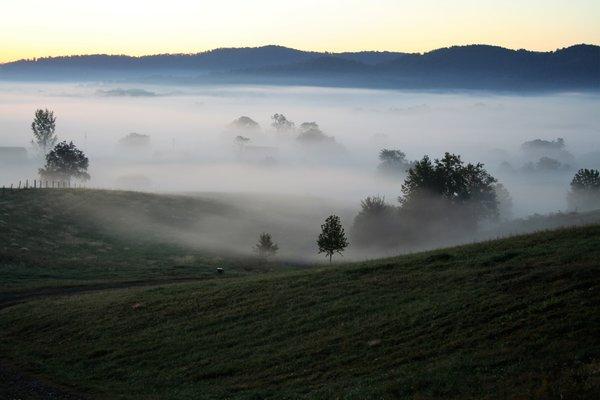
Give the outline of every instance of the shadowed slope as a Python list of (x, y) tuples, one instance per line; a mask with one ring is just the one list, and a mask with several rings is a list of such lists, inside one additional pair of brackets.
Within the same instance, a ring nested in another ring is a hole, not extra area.
[(313, 270), (165, 286), (157, 288), (121, 290), (26, 303), (0, 311), (0, 353), (29, 370), (101, 398), (190, 399), (336, 398), (340, 399), (395, 398), (594, 398), (600, 391), (600, 225), (547, 232), (383, 260)]

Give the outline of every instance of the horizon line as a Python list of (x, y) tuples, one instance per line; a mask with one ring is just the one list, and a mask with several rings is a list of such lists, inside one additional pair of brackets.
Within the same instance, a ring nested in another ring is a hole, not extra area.
[(600, 47), (600, 44), (588, 43), (577, 43), (567, 46), (555, 48), (554, 50), (535, 50), (524, 48), (512, 48), (499, 45), (484, 43), (472, 43), (468, 44), (458, 44), (434, 48), (426, 51), (416, 52), (406, 52), (398, 50), (347, 50), (343, 51), (311, 50), (297, 48), (276, 44), (269, 44), (254, 46), (226, 47), (217, 47), (201, 51), (193, 52), (172, 52), (152, 53), (139, 55), (135, 55), (123, 53), (87, 53), (56, 55), (52, 55), (29, 58), (23, 58), (0, 62), (0, 66), (13, 63), (28, 61), (33, 61), (57, 58), (80, 57), (102, 56), (115, 57), (143, 58), (147, 57), (166, 56), (192, 56), (204, 54), (220, 50), (253, 49), (257, 49), (269, 47), (276, 47), (309, 53), (331, 54), (360, 53), (366, 52), (381, 53), (392, 53), (403, 54), (422, 55), (439, 50), (460, 47), (482, 46), (499, 48), (514, 51), (525, 51), (539, 53), (550, 53), (569, 48), (579, 46), (591, 46)]

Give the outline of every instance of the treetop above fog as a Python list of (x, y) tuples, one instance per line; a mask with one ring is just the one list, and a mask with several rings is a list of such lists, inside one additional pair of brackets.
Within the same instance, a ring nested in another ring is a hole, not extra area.
[(44, 153), (50, 148), (55, 145), (58, 139), (55, 134), (56, 124), (56, 117), (54, 116), (54, 112), (47, 109), (37, 109), (34, 114), (34, 119), (31, 125), (31, 128), (33, 133), (34, 139), (33, 143), (39, 147)]

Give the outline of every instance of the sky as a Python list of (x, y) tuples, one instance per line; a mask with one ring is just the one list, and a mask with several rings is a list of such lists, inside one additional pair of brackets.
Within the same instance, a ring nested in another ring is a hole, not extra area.
[(379, 50), (422, 52), (445, 46), (478, 43), (536, 50), (551, 50), (579, 43), (600, 44), (600, 0), (436, 0), (405, 1), (395, 0), (228, 0), (210, 1), (188, 0), (104, 0), (100, 1), (62, 0), (0, 0), (0, 63), (25, 58), (80, 54), (121, 54), (138, 55), (164, 53), (193, 53), (221, 47), (238, 47), (276, 44), (305, 50), (332, 51)]

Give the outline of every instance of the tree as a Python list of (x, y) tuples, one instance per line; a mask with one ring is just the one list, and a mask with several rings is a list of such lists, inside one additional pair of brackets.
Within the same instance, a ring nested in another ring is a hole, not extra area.
[(119, 145), (132, 148), (138, 147), (136, 148), (146, 147), (150, 146), (151, 139), (149, 135), (132, 132), (127, 135), (119, 140)]
[(250, 138), (239, 135), (234, 138), (234, 142), (237, 146), (239, 150), (243, 150), (244, 146), (249, 142), (252, 140)]
[(498, 209), (498, 214), (501, 219), (508, 220), (512, 218), (513, 201), (510, 193), (502, 183), (497, 183), (494, 188), (495, 193), (497, 201)]
[(558, 139), (551, 141), (541, 139), (537, 139), (523, 143), (520, 148), (530, 160), (539, 159), (543, 157), (546, 157), (554, 159), (566, 164), (571, 163), (575, 161), (574, 156), (566, 150), (566, 144), (563, 138), (558, 138)]
[(333, 254), (336, 253), (341, 254), (349, 244), (347, 239), (339, 217), (335, 215), (332, 215), (327, 218), (325, 222), (321, 227), (322, 231), (319, 236), (317, 242), (319, 250), (319, 253), (325, 253), (331, 263)]
[(282, 114), (275, 113), (271, 118), (272, 120), (273, 121), (271, 125), (275, 128), (277, 132), (282, 133), (288, 132), (294, 130), (295, 126), (294, 122), (290, 121)]
[(560, 169), (570, 169), (569, 165), (564, 164), (557, 160), (549, 157), (544, 156), (539, 159), (534, 168), (538, 171), (556, 171)]
[(458, 224), (467, 229), (475, 228), (479, 220), (487, 218), (496, 218), (498, 214), (498, 207), (495, 188), (496, 179), (486, 171), (481, 163), (473, 164), (465, 164), (458, 155), (446, 153), (443, 158), (432, 161), (426, 156), (411, 167), (402, 187), (403, 195), (399, 199), (403, 211), (411, 213), (426, 220), (436, 220), (443, 221), (447, 225)]
[(45, 168), (39, 169), (40, 177), (48, 179), (55, 179), (69, 181), (73, 178), (84, 180), (90, 179), (87, 169), (89, 164), (89, 160), (82, 151), (77, 148), (72, 142), (68, 143), (64, 141), (57, 144), (51, 151), (46, 154), (46, 163)]
[(364, 247), (391, 247), (397, 243), (398, 237), (397, 207), (387, 204), (384, 197), (376, 196), (368, 197), (361, 201), (361, 209), (354, 219), (351, 232), (351, 236), (354, 244)]
[(600, 171), (593, 169), (580, 169), (574, 176), (570, 185), (571, 189), (568, 196), (569, 207), (573, 209), (588, 210), (600, 208)]
[(56, 117), (54, 116), (54, 112), (47, 109), (37, 109), (35, 112), (33, 121), (31, 127), (33, 133), (34, 139), (32, 143), (38, 146), (40, 150), (42, 150), (44, 154), (57, 143), (57, 138), (55, 134), (56, 124)]
[(565, 142), (563, 138), (557, 138), (556, 140), (550, 141), (541, 139), (537, 139), (525, 142), (520, 146), (524, 151), (541, 150), (560, 150), (565, 148)]
[(411, 163), (406, 159), (406, 154), (399, 150), (386, 149), (382, 149), (379, 154), (379, 159), (381, 162), (378, 167), (378, 171), (384, 174), (389, 175), (396, 175), (403, 174), (411, 167)]
[(258, 130), (261, 126), (255, 121), (249, 117), (245, 116), (242, 116), (238, 118), (231, 122), (229, 126), (234, 129), (245, 130)]
[(261, 233), (259, 238), (259, 242), (255, 246), (255, 250), (261, 258), (265, 258), (266, 259), (271, 256), (275, 255), (279, 248), (277, 244), (273, 243), (271, 235), (268, 233)]
[(300, 125), (299, 130), (300, 132), (297, 138), (298, 141), (309, 144), (331, 143), (336, 142), (334, 138), (325, 134), (320, 128), (316, 122), (305, 122)]

